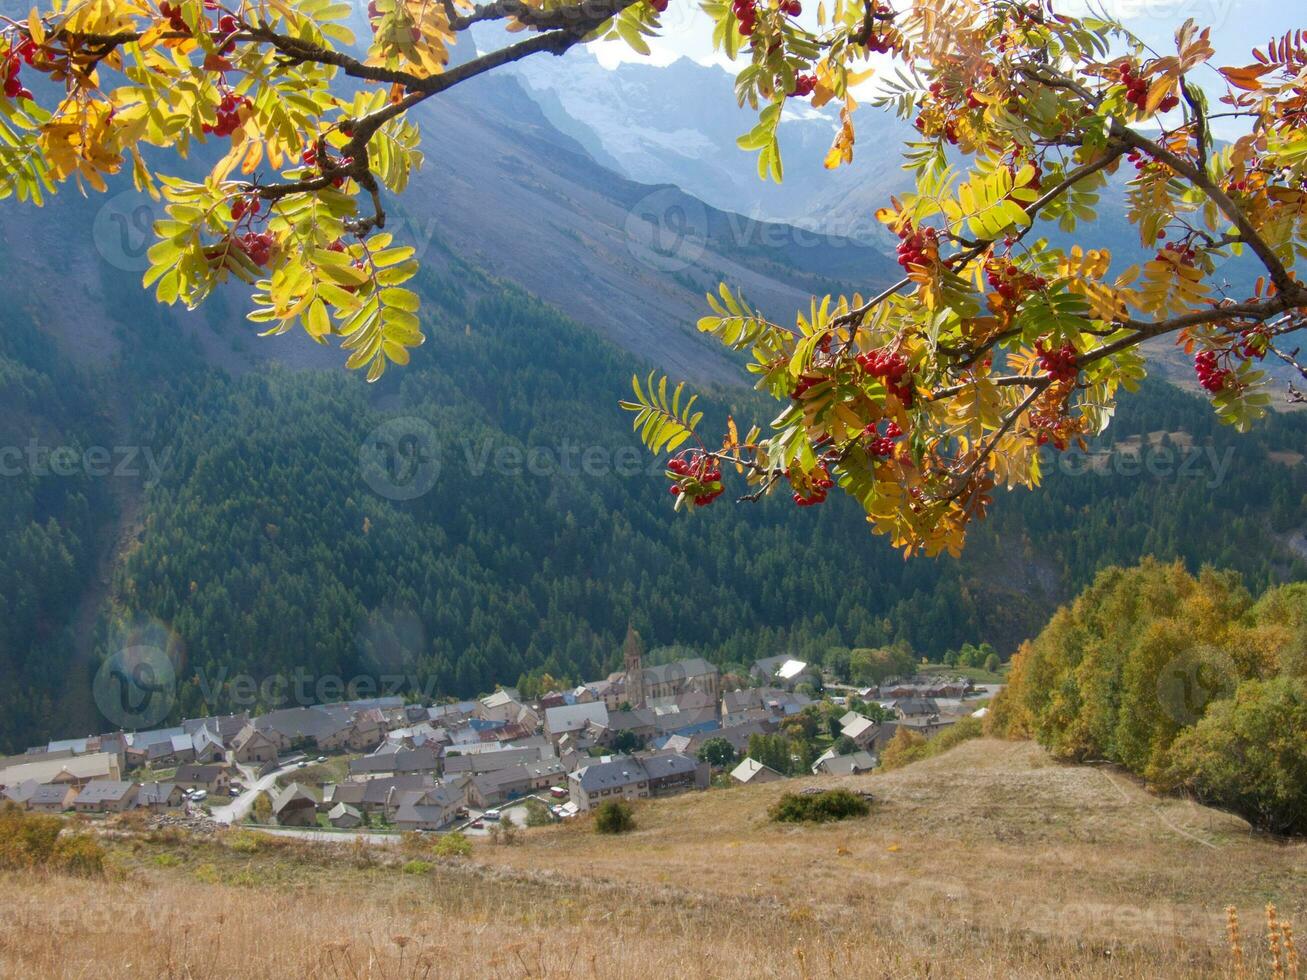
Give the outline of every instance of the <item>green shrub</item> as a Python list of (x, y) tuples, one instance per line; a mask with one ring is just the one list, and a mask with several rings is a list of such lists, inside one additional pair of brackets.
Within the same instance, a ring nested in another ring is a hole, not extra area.
[(865, 816), (870, 812), (870, 805), (865, 798), (845, 789), (835, 789), (816, 793), (785, 793), (769, 810), (770, 819), (777, 822), (809, 822), (824, 823)]
[(229, 835), (226, 840), (227, 846), (236, 853), (249, 854), (256, 853), (262, 849), (263, 840), (261, 834), (244, 831), (239, 831)]
[(438, 857), (444, 858), (468, 856), (473, 848), (471, 842), (463, 833), (455, 831), (441, 836), (437, 839), (432, 852)]
[(1165, 784), (1186, 786), (1202, 800), (1234, 809), (1258, 828), (1275, 833), (1307, 834), (1307, 681), (1298, 678), (1282, 677), (1264, 681), (1246, 681), (1239, 685), (1233, 698), (1216, 702), (1197, 725), (1180, 734), (1171, 749), (1171, 767)]
[(434, 868), (434, 864), (428, 861), (415, 859), (407, 862), (403, 865), (401, 870), (404, 874), (419, 875), (429, 874)]
[(628, 832), (636, 828), (632, 807), (626, 802), (619, 800), (609, 800), (601, 804), (595, 811), (595, 828), (597, 832), (607, 834), (619, 834)]
[(526, 823), (527, 827), (537, 827), (552, 824), (555, 820), (547, 805), (537, 799), (530, 797), (525, 800), (524, 805), (527, 814)]

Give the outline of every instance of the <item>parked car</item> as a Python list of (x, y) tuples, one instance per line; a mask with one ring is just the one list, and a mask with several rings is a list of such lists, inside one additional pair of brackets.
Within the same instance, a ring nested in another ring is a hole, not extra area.
[(230, 796), (234, 798), (239, 797), (242, 792), (242, 788), (235, 786), (231, 786), (228, 791)]
[(325, 763), (328, 759), (324, 756), (318, 756), (315, 761), (319, 764)]
[(478, 819), (473, 821), (471, 825), (472, 829), (483, 829), (485, 825), (482, 819)]
[(191, 798), (193, 801), (198, 802), (205, 800), (208, 796), (208, 792), (202, 789), (198, 789), (193, 791)]
[(491, 809), (484, 812), (483, 817), (485, 820), (494, 821), (499, 821), (501, 817), (501, 812), (497, 809)]

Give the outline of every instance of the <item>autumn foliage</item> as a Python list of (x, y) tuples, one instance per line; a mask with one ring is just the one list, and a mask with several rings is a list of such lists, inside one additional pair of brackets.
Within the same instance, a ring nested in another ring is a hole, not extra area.
[[(649, 449), (669, 456), (666, 473), (677, 507), (708, 507), (738, 478), (750, 500), (783, 488), (800, 507), (820, 506), (836, 488), (859, 501), (873, 530), (907, 553), (957, 553), (997, 487), (1037, 486), (1043, 452), (1065, 451), (1104, 430), (1120, 392), (1146, 375), (1145, 341), (1167, 337), (1194, 355), (1196, 376), (1223, 420), (1246, 429), (1270, 401), (1264, 359), (1296, 360), (1283, 339), (1303, 325), (1307, 291), (1292, 271), (1307, 245), (1307, 97), (1301, 86), (1307, 43), (1299, 33), (1277, 40), (1239, 64), (1210, 71), (1209, 31), (1189, 21), (1177, 28), (1173, 50), (1156, 54), (1111, 20), (1066, 17), (1040, 2), (929, 0), (820, 4), (813, 27), (795, 0), (705, 0), (715, 45), (738, 64), (737, 96), (758, 111), (758, 123), (738, 140), (766, 179), (784, 176), (777, 131), (788, 99), (839, 106), (840, 125), (825, 165), (855, 162), (857, 93), (913, 122), (919, 136), (903, 149), (916, 187), (878, 212), (898, 241), (903, 278), (868, 295), (818, 297), (790, 323), (772, 322), (724, 283), (698, 328), (747, 357), (758, 387), (782, 405), (772, 422), (709, 440), (684, 388), (650, 377), (625, 404)], [(300, 327), (321, 343), (336, 343), (374, 381), (423, 341), (414, 250), (385, 231), (387, 197), (402, 193), (423, 158), (410, 110), (457, 84), (520, 58), (611, 37), (644, 52), (668, 0), (374, 1), (361, 38), (345, 25), (351, 8), (327, 1), (53, 0), (0, 30), (0, 194), (38, 203), (65, 181), (102, 191), (109, 175), (129, 169), (139, 189), (166, 202), (145, 282), (163, 302), (196, 305), (231, 278), (251, 284), (254, 319), (273, 335)], [(1113, 255), (1093, 234), (1102, 192), (1112, 174), (1126, 175), (1125, 210), (1147, 258)], [(449, 50), (460, 33), (483, 21), (502, 21), (516, 40), (451, 67)], [(226, 151), (201, 181), (161, 173), (151, 147), (184, 157), (213, 142)], [(1213, 276), (1219, 263), (1245, 254), (1261, 274), (1228, 289)], [(1215, 107), (1244, 129), (1227, 145), (1211, 139)], [(1082, 241), (1055, 248), (1040, 233), (1053, 225)]]
[(1075, 602), (1057, 613), (1042, 633), (1014, 656), (1008, 687), (998, 696), (987, 722), (993, 734), (1036, 738), (1057, 757), (1077, 761), (1105, 759), (1121, 764), (1162, 789), (1186, 789), (1202, 800), (1235, 810), (1264, 830), (1307, 833), (1307, 587), (1300, 583), (1272, 589), (1255, 602), (1233, 574), (1204, 570), (1196, 579), (1179, 566), (1149, 561), (1134, 569), (1107, 568)]

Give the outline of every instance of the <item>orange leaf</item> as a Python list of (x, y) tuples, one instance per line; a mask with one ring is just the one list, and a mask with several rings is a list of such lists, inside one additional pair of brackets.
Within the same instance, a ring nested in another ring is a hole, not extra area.
[(1261, 89), (1259, 78), (1273, 70), (1271, 66), (1256, 64), (1240, 68), (1230, 67), (1218, 69), (1220, 73), (1232, 86), (1247, 91), (1257, 91)]

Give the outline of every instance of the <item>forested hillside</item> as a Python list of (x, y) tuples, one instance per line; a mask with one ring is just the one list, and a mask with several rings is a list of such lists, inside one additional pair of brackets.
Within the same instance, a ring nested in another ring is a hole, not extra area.
[[(375, 391), (340, 373), (264, 370), (233, 379), (208, 370), (180, 372), (141, 409), (142, 442), (171, 452), (165, 478), (149, 497), (145, 533), (118, 576), (111, 625), (99, 638), (102, 651), (120, 647), (141, 622), (170, 626), (188, 658), (183, 706), (189, 712), (225, 707), (220, 679), (245, 671), (259, 677), (300, 667), (310, 675), (403, 674), (438, 694), (469, 695), (541, 670), (572, 681), (609, 671), (629, 620), (653, 647), (683, 644), (727, 664), (787, 649), (813, 657), (832, 646), (868, 647), (902, 639), (927, 656), (982, 638), (1006, 651), (1038, 629), (1052, 609), (1107, 563), (1135, 560), (1144, 553), (1236, 567), (1256, 588), (1301, 570), (1281, 540), (1302, 518), (1304, 468), (1270, 460), (1268, 449), (1307, 453), (1307, 425), (1298, 417), (1274, 417), (1247, 438), (1220, 429), (1200, 401), (1159, 384), (1130, 399), (1110, 434), (1117, 440), (1165, 429), (1196, 448), (1177, 446), (1162, 473), (1101, 472), (1052, 473), (1045, 494), (999, 494), (993, 520), (976, 534), (963, 560), (903, 561), (842, 500), (797, 512), (786, 502), (716, 506), (688, 517), (672, 513), (664, 481), (641, 455), (616, 405), (638, 366), (577, 325), (504, 285), (457, 267), (425, 289), (440, 300), (439, 321), (413, 366)], [(411, 501), (389, 500), (371, 488), (360, 467), (359, 450), (377, 426), (397, 417), (430, 424), (441, 471), (431, 491)], [(534, 473), (511, 453), (543, 450)], [(755, 405), (726, 400), (710, 410), (746, 413)], [(587, 473), (581, 451), (600, 446)]]
[[(8, 321), (0, 331), (0, 677), (0, 745), (20, 733), (43, 728), (66, 683), (64, 673), (72, 655), (72, 633), (65, 626), (93, 570), (96, 532), (110, 507), (106, 480), (87, 473), (88, 447), (105, 446), (108, 428), (83, 380), (66, 368), (55, 348), (26, 321)], [(110, 456), (105, 465), (111, 472), (121, 461)]]

